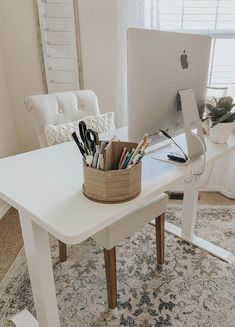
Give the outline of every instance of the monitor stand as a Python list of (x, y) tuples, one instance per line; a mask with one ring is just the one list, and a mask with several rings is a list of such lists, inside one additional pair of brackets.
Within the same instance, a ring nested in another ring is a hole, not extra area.
[(183, 117), (184, 128), (186, 140), (188, 157), (192, 160), (194, 160), (201, 156), (204, 152), (203, 145), (206, 150), (205, 140), (204, 140), (202, 128), (195, 97), (195, 95), (192, 89), (185, 89), (178, 91), (180, 97), (182, 113)]

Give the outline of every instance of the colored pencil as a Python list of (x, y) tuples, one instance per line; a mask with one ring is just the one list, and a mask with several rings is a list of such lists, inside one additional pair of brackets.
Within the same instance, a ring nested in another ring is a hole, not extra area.
[(130, 153), (128, 152), (130, 151), (127, 151), (120, 165), (120, 169), (123, 169), (127, 159), (128, 159)]
[(119, 170), (123, 159), (125, 155), (127, 150), (125, 146), (122, 151), (122, 153), (118, 164), (118, 168)]
[(135, 150), (135, 148), (131, 149), (133, 150), (130, 150), (127, 158), (123, 166), (123, 169), (126, 169), (128, 167), (128, 163), (129, 163), (132, 157)]

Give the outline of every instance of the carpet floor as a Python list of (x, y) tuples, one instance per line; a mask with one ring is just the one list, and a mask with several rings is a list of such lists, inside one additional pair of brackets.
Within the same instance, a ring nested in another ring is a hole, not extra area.
[[(107, 309), (105, 274), (102, 248), (90, 239), (77, 246), (69, 247), (69, 257), (66, 263), (59, 263), (57, 241), (51, 237), (51, 246), (58, 302), (60, 313), (61, 327), (79, 327), (129, 326), (160, 327), (166, 326), (183, 327), (234, 327), (235, 315), (235, 267), (220, 260), (170, 234), (166, 233), (166, 246), (165, 263), (162, 268), (156, 265), (155, 246), (155, 234), (153, 226), (147, 225), (142, 231), (137, 233), (117, 247), (118, 290), (118, 307), (113, 310)], [(28, 308), (31, 313), (35, 314), (24, 250), (22, 249), (0, 285), (0, 326), (4, 326), (4, 321), (24, 308)], [(196, 230), (196, 234), (235, 253), (235, 206), (199, 206)], [(167, 220), (180, 226), (180, 219), (182, 212), (182, 207), (178, 205), (168, 207)]]

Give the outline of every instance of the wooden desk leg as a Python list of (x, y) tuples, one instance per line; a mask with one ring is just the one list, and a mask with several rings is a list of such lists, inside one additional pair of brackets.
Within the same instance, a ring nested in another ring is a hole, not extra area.
[(59, 241), (59, 256), (60, 262), (65, 262), (67, 259), (67, 245), (61, 241)]
[(165, 232), (164, 228), (165, 222), (165, 215), (163, 212), (163, 214), (155, 219), (155, 223), (156, 239), (156, 245), (157, 259), (157, 263), (161, 265), (164, 263), (164, 237)]
[(20, 213), (20, 220), (23, 237), (26, 256), (31, 283), (38, 324), (39, 327), (60, 327), (60, 324), (58, 311), (53, 271), (50, 248), (49, 241), (48, 232), (32, 221), (28, 213), (21, 211)]
[(112, 309), (116, 307), (117, 305), (117, 287), (116, 268), (116, 248), (114, 247), (110, 250), (108, 250), (104, 248), (104, 257), (105, 263), (106, 279), (107, 289), (108, 303), (108, 307)]

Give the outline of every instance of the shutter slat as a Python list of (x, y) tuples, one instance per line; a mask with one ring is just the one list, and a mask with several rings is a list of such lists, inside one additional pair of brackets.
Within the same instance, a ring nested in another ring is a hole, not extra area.
[(235, 8), (235, 0), (159, 0), (159, 21), (160, 29), (165, 30), (183, 31), (194, 32), (204, 34), (209, 34), (214, 35), (215, 39), (214, 38), (215, 45), (212, 49), (213, 53), (210, 65), (209, 82), (209, 86), (220, 87), (228, 86), (228, 94), (235, 95)]
[[(206, 29), (217, 30), (223, 30), (223, 22), (224, 24), (224, 29), (235, 30), (235, 1), (229, 0), (183, 0), (159, 0), (160, 14), (160, 28), (164, 29), (181, 29), (185, 30), (189, 29), (196, 30)], [(166, 22), (171, 21), (171, 23), (168, 28)]]

